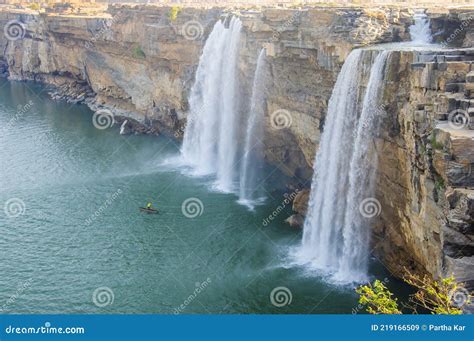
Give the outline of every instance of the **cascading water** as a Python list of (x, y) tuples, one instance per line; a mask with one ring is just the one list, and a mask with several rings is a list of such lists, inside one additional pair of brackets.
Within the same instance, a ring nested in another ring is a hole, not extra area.
[(255, 202), (261, 199), (258, 190), (259, 173), (262, 163), (263, 141), (263, 127), (265, 86), (264, 82), (265, 70), (265, 49), (262, 49), (258, 57), (253, 83), (250, 108), (245, 136), (245, 143), (240, 172), (239, 195), (239, 202), (252, 208)]
[[(368, 267), (369, 223), (360, 212), (360, 204), (372, 195), (375, 167), (373, 162), (369, 162), (368, 158), (370, 143), (377, 127), (377, 115), (382, 112), (377, 102), (383, 85), (384, 68), (389, 52), (385, 51), (380, 52), (360, 50), (354, 50), (348, 57), (339, 75), (329, 103), (327, 117), (315, 163), (315, 170), (312, 184), (308, 214), (305, 221), (302, 245), (297, 254), (298, 261), (332, 274), (333, 280), (341, 283), (360, 282), (366, 279)], [(364, 55), (368, 53), (378, 53), (372, 65), (365, 95), (361, 106), (358, 101), (364, 72)]]
[[(344, 243), (342, 257), (340, 263), (339, 275), (341, 280), (346, 280), (351, 271), (355, 270), (364, 276), (367, 272), (369, 254), (368, 249), (370, 234), (367, 218), (367, 213), (371, 210), (361, 205), (373, 205), (379, 202), (370, 197), (374, 192), (374, 182), (376, 173), (377, 159), (376, 153), (370, 154), (370, 144), (378, 130), (379, 116), (384, 114), (379, 102), (380, 93), (383, 88), (384, 72), (386, 61), (390, 53), (389, 51), (381, 51), (375, 59), (371, 71), (369, 80), (364, 98), (361, 115), (358, 122), (352, 157), (349, 170), (349, 186), (347, 198), (343, 234)], [(372, 155), (372, 162), (367, 162)]]
[(237, 117), (239, 101), (236, 71), (240, 41), (241, 21), (236, 17), (232, 17), (227, 28), (224, 22), (218, 20), (205, 44), (198, 66), (195, 83), (191, 91), (190, 100), (190, 112), (184, 135), (183, 144), (181, 152), (185, 162), (193, 167), (194, 175), (201, 175), (216, 174), (216, 188), (225, 192), (231, 192), (234, 186), (235, 174), (235, 165), (237, 150), (237, 130), (238, 126)]
[(430, 26), (430, 20), (424, 12), (415, 12), (414, 19), (414, 25), (410, 26), (409, 30), (412, 43), (424, 45), (432, 43), (432, 36)]

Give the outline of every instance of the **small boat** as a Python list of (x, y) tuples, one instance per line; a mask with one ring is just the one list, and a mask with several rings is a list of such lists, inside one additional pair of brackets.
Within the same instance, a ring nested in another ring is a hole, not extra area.
[(149, 214), (158, 214), (159, 212), (158, 210), (150, 208), (141, 207), (139, 208), (140, 212), (143, 212)]

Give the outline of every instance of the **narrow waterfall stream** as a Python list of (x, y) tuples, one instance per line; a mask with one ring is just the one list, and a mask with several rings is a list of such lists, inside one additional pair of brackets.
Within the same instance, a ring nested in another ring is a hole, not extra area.
[(319, 150), (316, 157), (308, 214), (305, 221), (302, 246), (297, 253), (298, 262), (331, 274), (333, 280), (343, 283), (360, 282), (367, 279), (369, 236), (370, 223), (365, 217), (360, 208), (361, 204), (371, 204), (373, 187), (374, 161), (370, 162), (367, 158), (370, 143), (377, 130), (376, 119), (381, 112), (378, 102), (383, 83), (385, 63), (389, 55), (387, 51), (378, 52), (372, 65), (366, 92), (363, 98), (363, 102), (359, 103), (360, 94), (364, 72), (364, 56), (372, 52), (364, 50), (354, 50), (347, 58), (339, 75), (329, 103), (328, 112)]
[(265, 49), (262, 49), (259, 54), (254, 77), (252, 89), (252, 94), (245, 136), (245, 143), (240, 172), (240, 179), (239, 202), (252, 208), (256, 202), (262, 199), (258, 185), (260, 172), (263, 160), (263, 129), (265, 90), (264, 78), (265, 74)]
[(409, 30), (411, 39), (413, 43), (422, 45), (426, 44), (430, 44), (432, 41), (432, 36), (430, 26), (430, 21), (428, 17), (425, 13), (420, 11), (415, 13), (414, 18), (414, 25), (410, 26)]
[(237, 151), (237, 117), (239, 101), (236, 71), (242, 22), (236, 17), (231, 17), (228, 28), (220, 19), (215, 25), (206, 43), (200, 59), (195, 82), (190, 94), (190, 112), (184, 136), (183, 145), (181, 150), (184, 161), (192, 167), (195, 175), (216, 175), (215, 189), (225, 192), (233, 192), (236, 174), (235, 166)]
[(190, 97), (190, 112), (185, 132), (181, 154), (185, 164), (192, 167), (193, 175), (199, 176), (210, 175), (215, 177), (214, 188), (221, 192), (238, 194), (240, 203), (251, 209), (264, 198), (259, 190), (260, 174), (263, 163), (263, 141), (264, 97), (265, 49), (261, 50), (258, 56), (253, 82), (251, 99), (247, 117), (241, 114), (238, 75), (236, 74), (238, 61), (241, 21), (236, 17), (231, 17), (227, 27), (225, 22), (218, 20), (207, 40), (197, 69), (196, 78)]

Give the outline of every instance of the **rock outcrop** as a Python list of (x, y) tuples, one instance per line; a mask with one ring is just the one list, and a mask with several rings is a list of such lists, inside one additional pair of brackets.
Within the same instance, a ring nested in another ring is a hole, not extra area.
[(293, 200), (292, 209), (295, 213), (289, 217), (286, 221), (290, 226), (295, 227), (303, 227), (305, 217), (307, 213), (308, 206), (310, 193), (310, 189), (303, 189), (297, 193)]
[(474, 162), (474, 131), (469, 128), (468, 111), (474, 104), (468, 99), (469, 93), (456, 93), (456, 102), (451, 100), (454, 93), (449, 90), (448, 84), (464, 81), (472, 68), (474, 49), (454, 51), (459, 57), (452, 61), (446, 61), (453, 51), (428, 53), (402, 52), (392, 53), (384, 96), (388, 117), (384, 122), (382, 133), (375, 143), (380, 162), (377, 189), (377, 199), (381, 202), (382, 212), (374, 230), (374, 245), (376, 253), (394, 274), (402, 273), (404, 268), (441, 276), (452, 274), (474, 285), (474, 268), (472, 248), (473, 230), (472, 200), (474, 175), (471, 170)]

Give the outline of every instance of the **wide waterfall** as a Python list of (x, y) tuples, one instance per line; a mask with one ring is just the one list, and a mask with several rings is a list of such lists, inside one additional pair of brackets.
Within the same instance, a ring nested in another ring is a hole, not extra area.
[(234, 188), (237, 149), (238, 123), (237, 116), (239, 109), (238, 78), (236, 74), (240, 40), (241, 22), (237, 17), (232, 17), (226, 28), (226, 23), (219, 20), (215, 25), (206, 42), (201, 56), (196, 74), (196, 79), (192, 89), (189, 101), (190, 105), (190, 113), (185, 131), (182, 149), (182, 156), (186, 163), (192, 166), (195, 175), (205, 175), (212, 174), (216, 175), (216, 189), (226, 192), (232, 192)]
[(263, 142), (263, 123), (264, 117), (265, 83), (264, 79), (265, 73), (265, 60), (266, 50), (262, 49), (258, 57), (253, 83), (250, 107), (245, 135), (245, 142), (240, 171), (239, 196), (239, 202), (253, 208), (254, 203), (261, 198), (258, 185), (260, 172), (262, 164)]
[[(348, 57), (339, 75), (329, 102), (327, 117), (316, 158), (308, 212), (304, 227), (302, 246), (297, 252), (298, 262), (308, 264), (312, 267), (330, 273), (333, 280), (341, 283), (360, 282), (367, 279), (369, 250), (370, 222), (366, 217), (364, 205), (374, 205), (378, 203), (373, 197), (373, 184), (376, 167), (375, 156), (369, 157), (371, 144), (383, 111), (378, 103), (383, 83), (385, 65), (389, 52), (383, 51), (354, 50)], [(365, 69), (364, 64), (365, 56), (369, 56), (377, 54), (372, 65), (366, 91), (361, 104), (360, 100)]]
[(410, 26), (409, 30), (412, 43), (423, 45), (432, 43), (432, 36), (430, 26), (430, 20), (424, 12), (416, 12), (414, 16), (414, 25)]

